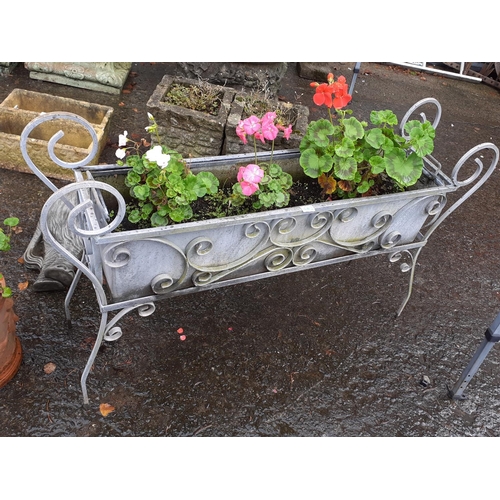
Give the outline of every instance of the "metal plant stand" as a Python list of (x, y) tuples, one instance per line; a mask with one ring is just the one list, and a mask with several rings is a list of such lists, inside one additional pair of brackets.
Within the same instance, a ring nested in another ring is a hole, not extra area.
[(479, 369), (488, 354), (493, 347), (500, 339), (500, 312), (494, 321), (488, 328), (485, 333), (485, 337), (482, 341), (454, 387), (448, 392), (449, 398), (460, 400), (466, 399), (464, 392), (470, 382)]
[[(40, 223), (43, 239), (76, 269), (65, 300), (66, 317), (70, 319), (69, 305), (80, 277), (85, 274), (94, 288), (101, 318), (96, 341), (81, 377), (84, 404), (89, 402), (86, 381), (103, 340), (111, 341), (119, 339), (123, 332), (117, 324), (123, 316), (136, 309), (142, 317), (154, 313), (156, 301), (171, 297), (381, 254), (387, 255), (390, 262), (399, 262), (401, 270), (409, 274), (408, 292), (397, 314), (401, 312), (410, 298), (416, 263), (422, 249), (438, 226), (488, 179), (496, 167), (500, 152), (494, 144), (486, 143), (477, 146), (461, 157), (448, 178), (436, 158), (426, 157), (424, 173), (430, 182), (429, 187), (394, 194), (326, 202), (229, 217), (137, 230), (114, 232), (126, 215), (126, 203), (119, 190), (107, 183), (96, 180), (98, 175), (123, 174), (128, 170), (114, 165), (88, 166), (97, 150), (97, 139), (91, 125), (77, 115), (61, 112), (42, 115), (30, 122), (21, 135), (21, 148), (24, 159), (34, 172), (53, 192), (42, 209)], [(74, 164), (63, 163), (54, 153), (54, 147), (64, 134), (60, 130), (49, 142), (49, 155), (57, 165), (73, 169), (77, 181), (59, 189), (35, 166), (28, 153), (29, 133), (42, 122), (63, 119), (77, 121), (83, 125), (94, 141), (94, 147), (86, 159)], [(224, 175), (238, 164), (253, 159), (253, 154), (193, 159), (189, 164), (192, 171), (210, 168), (217, 175)], [(77, 252), (54, 233), (51, 217), (65, 212), (66, 224), (72, 234), (81, 239), (83, 252)], [(441, 112), (440, 104), (430, 97), (415, 104), (400, 122), (401, 131), (412, 113), (422, 106), (430, 104), (438, 109), (432, 125), (437, 126)], [(447, 194), (469, 185), (468, 190), (445, 211)], [(459, 180), (460, 170), (470, 160), (474, 160), (477, 169), (466, 180)], [(299, 151), (274, 152), (273, 160), (278, 162), (293, 157), (298, 158)], [(488, 152), (492, 160), (488, 168), (484, 168), (480, 157)], [(114, 199), (114, 219), (109, 218), (106, 203)], [(258, 153), (264, 161), (268, 153)]]

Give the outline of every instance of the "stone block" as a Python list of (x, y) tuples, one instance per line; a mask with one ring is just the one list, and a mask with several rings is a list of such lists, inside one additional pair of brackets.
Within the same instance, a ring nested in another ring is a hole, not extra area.
[[(94, 165), (98, 163), (99, 156), (106, 143), (113, 111), (112, 107), (61, 97), (19, 89), (14, 89), (0, 105), (0, 167), (23, 172), (32, 173), (30, 169), (23, 158), (20, 147), (21, 134), (27, 124), (42, 113), (58, 111), (69, 112), (76, 114), (87, 120), (93, 126), (98, 138), (98, 152), (90, 164)], [(49, 121), (41, 124), (31, 132), (27, 150), (34, 164), (49, 177), (68, 180), (74, 180), (74, 174), (69, 170), (55, 165), (48, 155), (48, 142), (52, 136), (60, 130), (64, 130), (64, 135), (55, 146), (55, 154), (63, 161), (72, 163), (80, 161), (90, 153), (92, 147), (91, 138), (82, 126), (74, 122), (65, 121), (63, 125), (57, 121)]]
[(115, 94), (120, 94), (130, 71), (132, 63), (126, 62), (25, 62), (24, 65), (26, 69), (30, 70), (30, 78), (81, 88)]
[(0, 62), (0, 76), (8, 76), (14, 69), (18, 63), (16, 62)]
[(201, 81), (166, 75), (157, 86), (147, 103), (148, 112), (153, 115), (157, 123), (161, 142), (166, 146), (177, 151), (186, 157), (193, 157), (216, 156), (221, 154), (228, 115), (235, 92), (232, 88), (215, 85), (204, 82), (204, 85), (210, 85), (213, 91), (219, 92), (221, 102), (216, 116), (208, 113), (189, 109), (182, 106), (165, 103), (165, 96), (169, 91), (172, 84), (191, 85), (199, 85)]
[(271, 97), (275, 97), (281, 86), (281, 82), (287, 71), (287, 62), (181, 62), (177, 64), (177, 71), (178, 75), (193, 79), (197, 78), (205, 80), (211, 83), (222, 85), (228, 85), (241, 90), (252, 90), (266, 93)]

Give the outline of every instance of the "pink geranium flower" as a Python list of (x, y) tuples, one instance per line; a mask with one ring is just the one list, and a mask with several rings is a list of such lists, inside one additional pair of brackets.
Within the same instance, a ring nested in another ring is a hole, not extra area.
[(241, 120), (236, 128), (236, 133), (237, 135), (243, 143), (243, 144), (247, 144), (246, 133), (243, 127), (243, 120), (242, 122)]
[(242, 121), (242, 125), (244, 132), (248, 135), (252, 135), (256, 132), (258, 132), (261, 126), (261, 122), (259, 118), (253, 115)]
[(292, 126), (291, 124), (287, 127), (283, 129), (283, 134), (286, 140), (290, 140), (289, 139), (292, 133)]
[(245, 167), (240, 167), (237, 175), (237, 179), (242, 189), (242, 193), (246, 196), (249, 196), (256, 192), (259, 188), (258, 184), (262, 179), (264, 175), (264, 171), (257, 165), (253, 164), (250, 164)]

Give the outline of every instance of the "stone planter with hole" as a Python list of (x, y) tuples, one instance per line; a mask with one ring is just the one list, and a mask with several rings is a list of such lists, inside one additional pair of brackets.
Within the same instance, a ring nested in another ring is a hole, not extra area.
[(168, 147), (176, 150), (187, 157), (217, 156), (221, 154), (223, 144), (226, 125), (235, 91), (230, 88), (209, 84), (219, 94), (221, 101), (217, 114), (213, 115), (208, 113), (189, 109), (181, 106), (165, 103), (165, 95), (169, 92), (171, 85), (175, 83), (183, 85), (198, 85), (200, 81), (166, 75), (157, 86), (147, 103), (148, 112), (153, 115), (157, 123), (161, 142)]
[[(270, 99), (267, 111), (274, 111), (279, 106), (289, 109), (292, 117), (292, 134), (288, 140), (284, 138), (281, 132), (274, 142), (274, 150), (291, 149), (298, 149), (301, 141), (306, 131), (309, 119), (309, 108), (305, 106), (286, 102), (279, 101), (275, 99)], [(254, 144), (252, 136), (248, 138), (248, 143), (244, 144), (236, 134), (236, 128), (240, 121), (247, 117), (244, 113), (245, 101), (251, 97), (246, 93), (237, 93), (234, 97), (227, 123), (223, 151), (224, 154), (237, 154), (254, 152)], [(264, 143), (257, 139), (256, 144), (257, 151), (271, 151), (272, 145), (268, 140)]]

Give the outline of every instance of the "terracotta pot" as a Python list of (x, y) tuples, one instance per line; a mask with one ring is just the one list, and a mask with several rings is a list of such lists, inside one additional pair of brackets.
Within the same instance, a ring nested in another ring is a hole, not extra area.
[[(0, 387), (2, 387), (10, 381), (18, 371), (22, 358), (22, 351), (20, 342), (15, 333), (16, 323), (19, 319), (12, 308), (14, 303), (12, 298), (0, 298)], [(3, 288), (5, 285), (5, 281), (1, 278), (0, 282)]]

